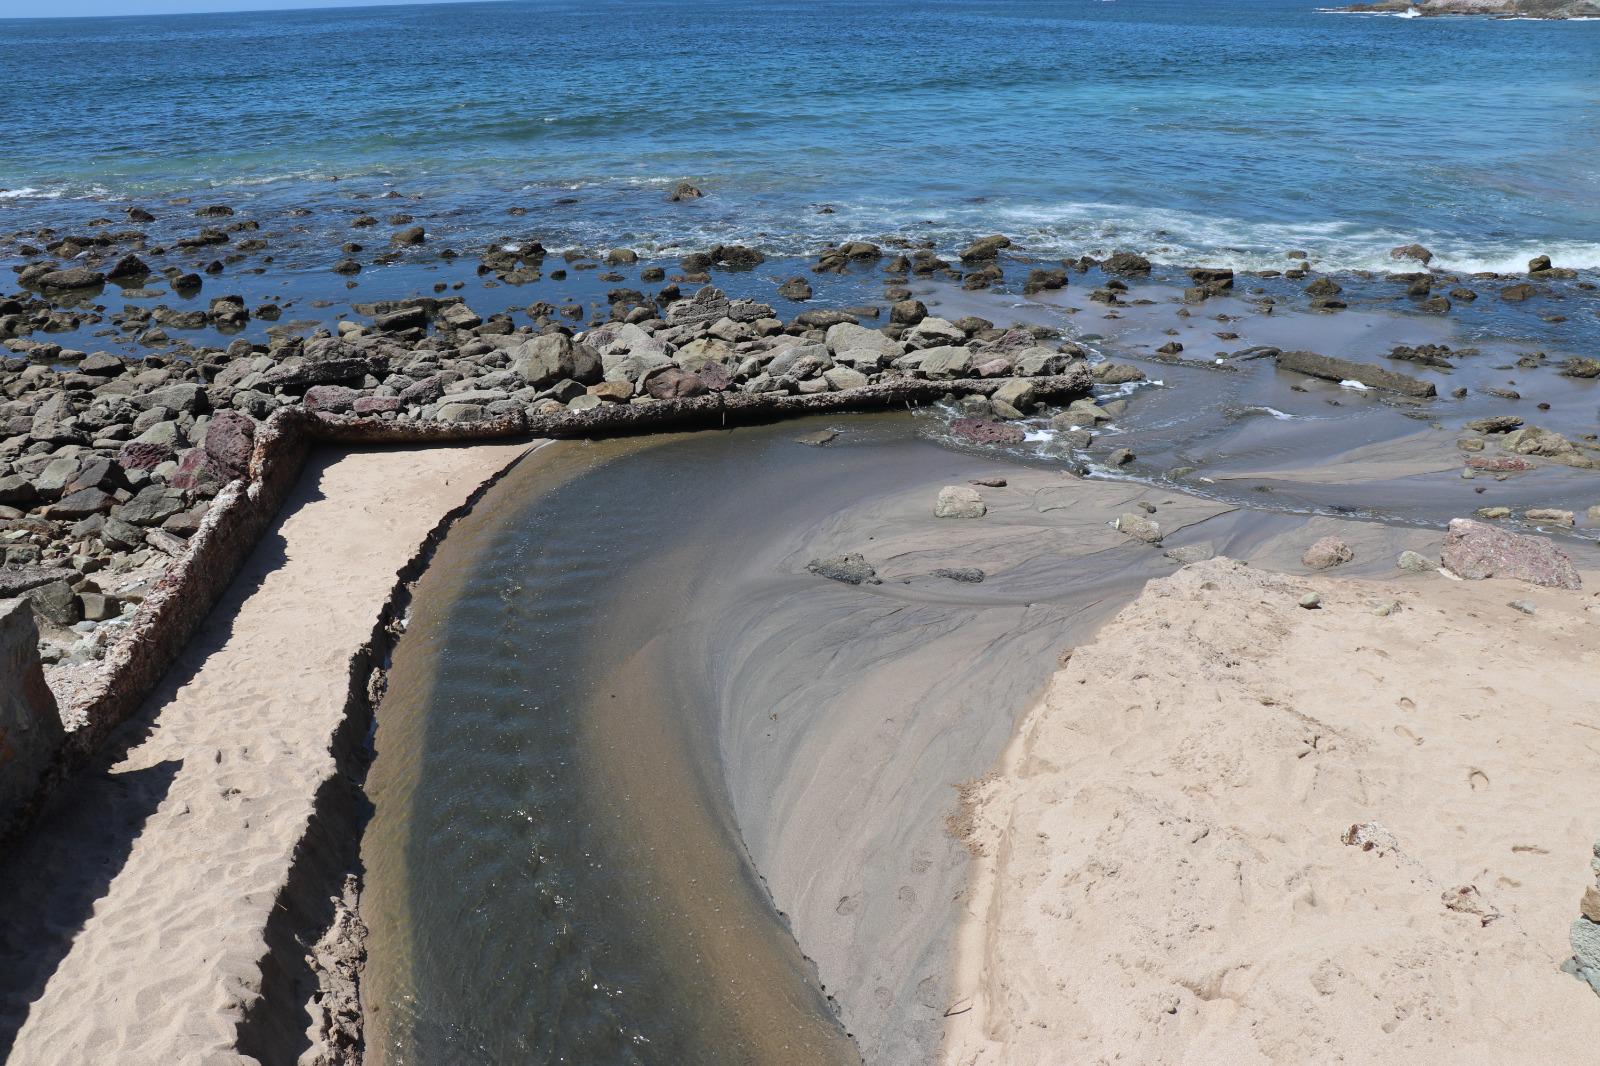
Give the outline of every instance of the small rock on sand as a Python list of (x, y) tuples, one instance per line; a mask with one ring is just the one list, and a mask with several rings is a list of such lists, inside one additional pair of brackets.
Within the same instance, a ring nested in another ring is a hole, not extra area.
[(934, 511), (935, 516), (941, 518), (982, 518), (987, 512), (987, 507), (977, 490), (968, 486), (945, 486), (940, 490)]
[(874, 567), (859, 553), (848, 553), (840, 556), (815, 559), (808, 563), (806, 569), (810, 572), (829, 579), (854, 585), (867, 584), (881, 584)]
[(1214, 550), (1208, 542), (1203, 544), (1189, 545), (1169, 549), (1163, 553), (1168, 558), (1173, 560), (1181, 565), (1187, 565), (1208, 560), (1214, 556)]
[(981, 583), (986, 576), (984, 571), (979, 568), (940, 568), (932, 571), (933, 576), (964, 583)]
[(1298, 600), (1298, 604), (1301, 608), (1309, 610), (1321, 609), (1322, 599), (1319, 593), (1315, 592), (1309, 592), (1304, 595)]
[(1415, 551), (1407, 550), (1400, 553), (1397, 563), (1398, 568), (1405, 572), (1418, 574), (1431, 573), (1437, 570), (1439, 564)]
[(1508, 606), (1524, 614), (1531, 615), (1536, 614), (1536, 605), (1531, 601), (1524, 599), (1509, 601)]
[(1139, 514), (1128, 512), (1116, 519), (1115, 528), (1131, 537), (1150, 544), (1160, 544), (1163, 534), (1158, 523)]
[(1326, 536), (1319, 539), (1307, 549), (1302, 558), (1302, 563), (1309, 568), (1319, 570), (1331, 568), (1352, 560), (1354, 556), (1353, 550), (1344, 542), (1335, 536)]

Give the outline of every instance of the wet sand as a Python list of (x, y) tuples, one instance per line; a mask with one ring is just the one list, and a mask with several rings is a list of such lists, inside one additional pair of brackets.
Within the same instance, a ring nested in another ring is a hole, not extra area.
[[(868, 1062), (924, 1061), (936, 1054), (950, 1003), (951, 947), (967, 875), (967, 851), (947, 832), (960, 784), (992, 766), (1064, 648), (1088, 639), (1104, 620), (1177, 562), (1110, 527), (1119, 514), (1149, 505), (1170, 546), (1202, 546), (1294, 567), (1309, 538), (1337, 531), (1358, 548), (1351, 572), (1389, 573), (1398, 549), (1425, 546), (1437, 534), (1355, 521), (1253, 512), (1134, 482), (1082, 480), (1052, 468), (939, 446), (921, 418), (877, 416), (547, 449), (501, 484), (455, 532), (421, 586), (411, 630), (398, 649), (369, 784), (377, 809), (366, 843), (370, 1033), (398, 1061), (498, 1061), (521, 1054), (585, 1058), (630, 1046), (639, 1060), (786, 1061), (834, 1012)], [(997, 474), (1008, 484), (980, 489), (990, 513), (972, 521), (935, 518), (939, 487)], [(811, 559), (859, 551), (876, 567), (881, 584), (845, 585), (806, 571)], [(822, 449), (793, 440), (822, 426), (840, 434)], [(935, 570), (982, 567), (982, 583), (955, 582)]]

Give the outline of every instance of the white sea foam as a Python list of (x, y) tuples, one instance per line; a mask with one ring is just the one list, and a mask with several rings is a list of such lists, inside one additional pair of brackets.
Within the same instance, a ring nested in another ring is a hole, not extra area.
[(27, 199), (59, 199), (64, 193), (64, 189), (44, 190), (29, 186), (16, 189), (0, 190), (0, 200)]
[(1346, 379), (1339, 382), (1340, 387), (1360, 391), (1371, 391), (1370, 387), (1357, 380), (1351, 379)]

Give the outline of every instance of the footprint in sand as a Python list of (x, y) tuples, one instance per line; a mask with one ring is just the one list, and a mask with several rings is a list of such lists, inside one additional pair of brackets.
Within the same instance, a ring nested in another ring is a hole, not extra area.
[(1490, 780), (1487, 774), (1479, 769), (1474, 768), (1469, 771), (1468, 778), (1469, 787), (1473, 790), (1486, 789), (1490, 786)]

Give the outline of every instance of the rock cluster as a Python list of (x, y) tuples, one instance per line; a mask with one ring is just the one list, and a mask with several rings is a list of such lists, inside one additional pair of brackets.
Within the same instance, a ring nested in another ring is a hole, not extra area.
[[(976, 317), (955, 323), (906, 309), (882, 329), (862, 326), (856, 313), (808, 310), (786, 324), (766, 304), (731, 298), (709, 284), (688, 296), (669, 284), (657, 295), (617, 291), (609, 321), (576, 333), (552, 313), (518, 331), (504, 318), (481, 319), (459, 301), (427, 298), (364, 305), (370, 324), (348, 322), (304, 336), (276, 330), (261, 344), (236, 338), (225, 350), (192, 348), (186, 357), (155, 352), (142, 359), (67, 351), (52, 343), (14, 336), (0, 368), (0, 595), (26, 595), (44, 626), (47, 658), (85, 660), (103, 655), (106, 625), (135, 610), (155, 573), (184, 548), (219, 490), (246, 473), (257, 425), (283, 406), (391, 422), (474, 423), (517, 412), (547, 416), (721, 394), (809, 396), (892, 382), (995, 378), (994, 398), (969, 397), (992, 439), (1011, 429), (996, 418), (1020, 418), (1037, 404), (1031, 379), (1075, 369), (1087, 379), (1082, 351), (1050, 343), (1044, 329), (1001, 329)], [(247, 314), (241, 301), (215, 300), (207, 317)], [(749, 259), (735, 247), (713, 250), (719, 263)], [(513, 256), (501, 268), (521, 270), (525, 260)]]
[(1587, 982), (1596, 993), (1600, 996), (1600, 841), (1593, 846), (1590, 867), (1594, 881), (1585, 891), (1580, 904), (1580, 915), (1571, 926), (1569, 938), (1574, 954), (1563, 966), (1564, 970)]

